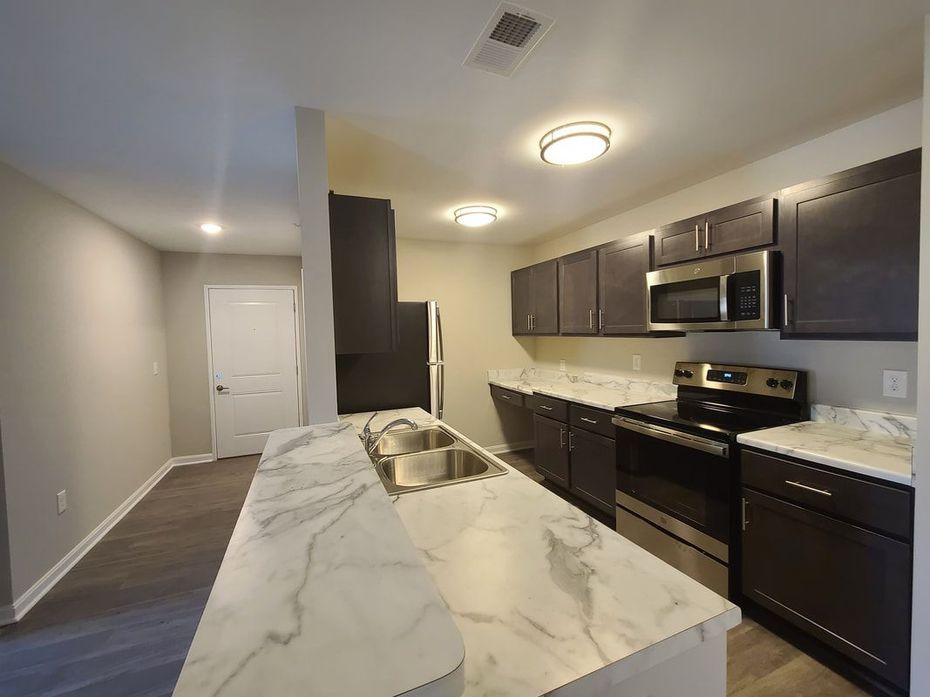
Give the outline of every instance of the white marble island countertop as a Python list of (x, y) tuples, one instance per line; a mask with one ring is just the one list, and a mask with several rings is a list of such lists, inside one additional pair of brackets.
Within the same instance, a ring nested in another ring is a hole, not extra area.
[(271, 434), (234, 531), (176, 687), (173, 697), (291, 697), (312, 695), (371, 696), (407, 695), (451, 697), (462, 693), (463, 639), (350, 424), (333, 424), (279, 430)]
[(674, 399), (678, 389), (672, 384), (587, 372), (576, 374), (542, 368), (488, 370), (488, 383), (530, 395), (536, 393), (610, 411), (622, 406)]
[[(470, 696), (615, 695), (620, 683), (709, 642), (722, 645), (724, 631), (740, 623), (740, 609), (619, 535), (496, 458), (508, 471), (508, 475), (393, 496), (397, 511), (465, 640), (465, 694)], [(420, 409), (382, 412), (371, 425), (376, 431), (391, 419), (404, 415), (424, 425), (437, 422)], [(693, 675), (688, 689), (673, 694), (701, 694), (700, 680)], [(359, 429), (369, 414), (344, 417)]]

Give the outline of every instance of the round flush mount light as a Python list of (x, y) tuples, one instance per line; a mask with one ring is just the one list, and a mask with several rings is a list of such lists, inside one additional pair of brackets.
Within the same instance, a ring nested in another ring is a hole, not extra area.
[(545, 162), (556, 165), (570, 165), (584, 163), (595, 159), (605, 153), (610, 147), (611, 129), (603, 123), (590, 121), (582, 121), (568, 124), (554, 128), (543, 136), (539, 143), (541, 157)]
[(223, 230), (222, 226), (218, 224), (210, 222), (206, 222), (199, 226), (202, 231), (208, 234), (217, 234)]
[(497, 209), (493, 207), (484, 205), (474, 205), (456, 209), (453, 214), (456, 223), (469, 227), (476, 227), (485, 226), (497, 220)]

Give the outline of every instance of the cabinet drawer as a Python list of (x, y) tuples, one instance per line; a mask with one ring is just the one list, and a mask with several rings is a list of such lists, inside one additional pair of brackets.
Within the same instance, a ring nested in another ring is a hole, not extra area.
[(525, 404), (525, 396), (521, 393), (494, 385), (490, 385), (490, 390), (492, 398), (500, 400), (518, 407), (523, 407)]
[(574, 404), (570, 404), (569, 413), (570, 417), (569, 421), (571, 425), (606, 437), (611, 439), (615, 439), (615, 431), (616, 427), (611, 423), (612, 412)]
[(742, 480), (743, 484), (810, 508), (846, 519), (855, 523), (909, 540), (912, 535), (912, 509), (910, 492), (800, 464), (745, 449), (742, 453)]
[(535, 413), (564, 423), (568, 422), (568, 403), (562, 400), (557, 399), (538, 394), (534, 394), (533, 399), (534, 409)]

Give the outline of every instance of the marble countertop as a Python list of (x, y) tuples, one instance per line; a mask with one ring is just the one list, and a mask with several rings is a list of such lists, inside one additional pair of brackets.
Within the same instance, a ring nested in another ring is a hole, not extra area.
[(907, 436), (895, 435), (856, 428), (839, 423), (820, 421), (808, 421), (739, 435), (738, 442), (748, 446), (791, 456), (832, 467), (906, 485), (912, 485), (912, 442)]
[(593, 373), (572, 374), (567, 372), (536, 368), (520, 369), (488, 370), (488, 383), (527, 394), (537, 393), (611, 411), (618, 407), (643, 403), (675, 399), (678, 389), (672, 384)]
[[(621, 536), (496, 458), (509, 475), (394, 496), (394, 506), (465, 640), (465, 695), (537, 696), (555, 691), (564, 696), (607, 694), (612, 685), (716, 637), (741, 621), (739, 608)], [(390, 420), (403, 415), (425, 425), (436, 421), (419, 408), (379, 413), (372, 426), (375, 431)], [(370, 414), (343, 417), (359, 429)]]
[(174, 692), (175, 697), (231, 697), (327, 695), (449, 697), (462, 694), (464, 648), (462, 636), (374, 470), (351, 424), (331, 424), (274, 431), (268, 440)]

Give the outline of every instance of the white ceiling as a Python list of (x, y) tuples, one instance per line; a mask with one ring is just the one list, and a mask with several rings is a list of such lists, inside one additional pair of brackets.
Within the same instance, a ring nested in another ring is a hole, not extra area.
[[(462, 61), (498, 4), (498, 0), (172, 0), (128, 3), (124, 0), (0, 0), (0, 158), (161, 249), (283, 254), (298, 253), (294, 105), (326, 110), (331, 187), (340, 192), (392, 198), (399, 236), (518, 243), (550, 238), (921, 95), (923, 13), (930, 12), (930, 0), (526, 0), (521, 4), (555, 18), (557, 23), (513, 77), (505, 78), (462, 67)], [(561, 123), (582, 118), (604, 120), (617, 134), (608, 155), (586, 166), (561, 169), (542, 164), (535, 144), (544, 131)], [(451, 223), (451, 208), (480, 201), (500, 208), (500, 221), (486, 229), (467, 229)], [(206, 237), (195, 226), (210, 218), (228, 228), (218, 237)]]

